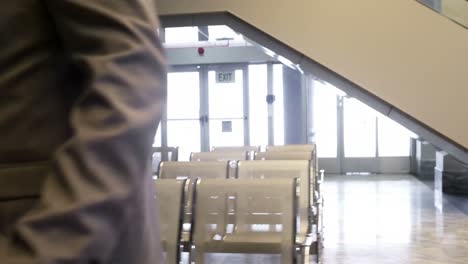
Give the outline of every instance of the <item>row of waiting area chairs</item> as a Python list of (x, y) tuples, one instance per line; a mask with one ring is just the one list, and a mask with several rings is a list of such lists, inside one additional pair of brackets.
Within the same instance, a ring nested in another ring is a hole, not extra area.
[(190, 162), (161, 162), (155, 181), (157, 200), (160, 210), (163, 242), (168, 263), (180, 263), (182, 251), (189, 253), (190, 263), (205, 263), (205, 255), (214, 253), (241, 254), (280, 254), (281, 263), (309, 263), (312, 255), (319, 259), (322, 234), (322, 208), (323, 200), (320, 189), (321, 181), (317, 175), (315, 149), (314, 145), (291, 146), (269, 147), (261, 160), (249, 160), (259, 156), (254, 154), (258, 150), (225, 148), (206, 153), (192, 153)]

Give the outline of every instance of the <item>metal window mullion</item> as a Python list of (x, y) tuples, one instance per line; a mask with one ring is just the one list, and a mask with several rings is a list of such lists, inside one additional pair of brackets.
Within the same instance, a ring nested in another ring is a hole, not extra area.
[(379, 146), (379, 120), (377, 115), (376, 115), (375, 119), (376, 121), (375, 130), (376, 140), (375, 138), (376, 144), (376, 151), (375, 149), (376, 155), (375, 154), (376, 161), (376, 167), (377, 173), (381, 173), (382, 172), (380, 159)]
[(344, 97), (337, 96), (337, 153), (339, 168), (340, 173), (343, 174), (345, 173), (344, 168), (344, 158), (345, 160), (344, 153), (344, 121)]
[(302, 128), (301, 138), (302, 138), (301, 142), (304, 143), (308, 143), (308, 135), (309, 129), (308, 131), (309, 117), (310, 116), (308, 104), (312, 102), (309, 99), (310, 94), (309, 93), (309, 87), (310, 83), (309, 80), (309, 76), (302, 74), (301, 75), (301, 96), (302, 100), (301, 104), (302, 112), (301, 118)]
[[(208, 93), (209, 85), (209, 79), (208, 81), (209, 76), (207, 67), (201, 66), (199, 70), (200, 74), (200, 121), (201, 119), (200, 126), (200, 131), (201, 139), (200, 138), (201, 145), (201, 151), (209, 151), (210, 141), (209, 143), (209, 91)], [(208, 118), (203, 118), (207, 116)]]
[[(168, 108), (167, 104), (165, 104), (163, 113), (160, 124), (161, 136), (161, 146), (163, 149), (167, 147), (168, 147), (168, 131), (167, 116), (167, 112)], [(163, 151), (161, 154), (161, 160), (164, 161), (168, 160), (168, 153)], [(166, 79), (165, 85), (166, 87), (166, 92), (168, 88), (168, 86), (167, 77)]]
[(250, 145), (250, 102), (249, 97), (250, 99), (249, 92), (249, 65), (247, 64), (242, 67), (243, 73), (243, 100), (244, 122), (244, 145), (246, 146)]
[[(267, 104), (268, 110), (268, 144), (270, 145), (274, 145), (274, 103), (272, 104)], [(273, 77), (273, 65), (270, 61), (267, 65), (267, 91), (268, 95), (272, 95), (274, 94), (274, 90), (273, 83), (274, 82)]]

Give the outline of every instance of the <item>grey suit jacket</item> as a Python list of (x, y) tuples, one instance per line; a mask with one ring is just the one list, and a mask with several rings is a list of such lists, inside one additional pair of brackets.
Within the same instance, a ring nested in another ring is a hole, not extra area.
[(162, 263), (158, 238), (157, 217), (154, 208), (149, 159), (155, 130), (160, 120), (166, 96), (165, 85), (165, 70), (161, 45), (157, 36), (158, 22), (154, 0), (15, 0), (0, 2), (0, 202), (37, 197), (37, 203), (13, 223), (6, 242), (0, 246), (0, 263), (39, 263), (43, 264), (122, 263), (148, 264)]

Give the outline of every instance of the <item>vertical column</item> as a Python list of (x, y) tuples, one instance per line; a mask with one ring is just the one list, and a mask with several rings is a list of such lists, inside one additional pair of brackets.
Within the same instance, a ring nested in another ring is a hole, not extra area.
[[(273, 64), (268, 62), (267, 67), (267, 94), (268, 94), (266, 99), (268, 104), (268, 144), (270, 145), (274, 145), (274, 136), (275, 138), (274, 131), (274, 101), (273, 80)], [(269, 102), (268, 98), (273, 98), (273, 100)]]
[(417, 139), (415, 138), (411, 138), (410, 149), (410, 172), (411, 174), (416, 176), (417, 174), (417, 160), (416, 156), (417, 150)]
[(346, 172), (343, 170), (344, 156), (344, 120), (343, 97), (339, 96), (337, 96), (337, 152), (339, 167), (339, 171), (343, 174)]
[(424, 180), (428, 180), (432, 181), (434, 178), (434, 167), (436, 164), (436, 149), (429, 143), (418, 139), (416, 142), (416, 175), (419, 179)]
[(285, 144), (303, 144), (306, 140), (304, 135), (305, 119), (306, 114), (303, 110), (303, 100), (302, 77), (301, 73), (288, 67), (284, 67), (283, 75), (284, 85), (284, 116), (285, 138)]
[(315, 89), (315, 83), (314, 78), (312, 75), (308, 75), (304, 77), (306, 81), (305, 83), (306, 95), (306, 139), (308, 144), (314, 143), (316, 142), (315, 135), (314, 111)]
[(209, 90), (208, 69), (206, 66), (200, 66), (199, 73), (200, 71), (200, 119), (201, 151), (210, 151), (209, 132), (209, 100), (208, 95), (209, 97), (208, 88)]
[[(161, 146), (163, 149), (167, 147), (168, 147), (167, 126), (167, 106), (166, 104), (165, 109), (163, 115), (161, 119), (160, 126), (161, 127), (157, 128), (161, 130)], [(161, 155), (161, 160), (163, 161), (167, 161), (168, 159), (168, 153), (164, 151), (163, 151)]]
[(309, 76), (304, 75), (306, 74), (301, 73), (301, 107), (302, 107), (301, 111), (303, 119), (302, 123), (301, 134), (301, 140), (303, 143), (307, 143), (308, 139), (308, 125), (309, 109), (308, 107), (309, 103), (308, 96)]
[(244, 109), (243, 107), (244, 113), (244, 145), (246, 146), (250, 145), (250, 106), (249, 101), (250, 103), (249, 92), (249, 66), (245, 64), (242, 68), (243, 72), (243, 103)]

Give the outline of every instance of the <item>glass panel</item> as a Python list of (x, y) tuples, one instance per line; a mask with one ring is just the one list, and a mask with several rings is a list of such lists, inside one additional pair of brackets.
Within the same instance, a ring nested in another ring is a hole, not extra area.
[[(208, 88), (209, 116), (210, 148), (213, 146), (240, 146), (244, 145), (244, 128), (243, 85), (243, 70), (237, 70), (233, 71), (226, 70), (208, 71), (209, 86)], [(219, 74), (233, 74), (235, 79), (227, 78), (220, 78)]]
[(344, 101), (344, 143), (345, 157), (376, 157), (376, 121), (377, 115), (376, 111), (354, 98), (349, 99), (345, 98)]
[[(243, 70), (235, 70), (235, 77), (234, 82), (230, 82), (224, 83), (217, 82), (216, 75), (217, 73), (214, 71), (209, 71), (209, 108), (210, 118), (244, 118), (243, 101)], [(219, 71), (222, 72), (229, 72), (227, 71)]]
[(168, 87), (167, 110), (167, 115), (168, 119), (199, 119), (200, 103), (200, 91), (199, 72), (175, 72), (171, 73), (168, 73)]
[[(159, 153), (154, 153), (152, 156), (152, 172), (155, 173), (158, 171), (158, 167), (161, 160), (161, 154)], [(161, 145), (161, 124), (159, 124), (158, 129), (155, 136), (153, 144), (154, 147), (160, 147)]]
[(267, 85), (267, 65), (263, 64), (259, 65), (249, 65), (249, 102), (250, 142), (251, 145), (260, 146), (266, 146), (268, 143), (268, 106), (266, 102), (266, 96), (268, 92)]
[(156, 132), (153, 144), (154, 147), (160, 147), (162, 145), (161, 140), (162, 142), (161, 133), (161, 124), (159, 124), (158, 127), (157, 132)]
[(176, 27), (172, 28), (165, 28), (165, 43), (185, 43), (198, 42), (199, 37), (198, 34), (198, 27)]
[(379, 156), (383, 157), (400, 156), (410, 156), (410, 140), (412, 133), (408, 130), (399, 124), (385, 116), (379, 115), (378, 121), (379, 137), (378, 143), (379, 145)]
[(244, 124), (242, 119), (230, 120), (229, 118), (224, 120), (211, 120), (209, 125), (210, 129), (210, 149), (214, 146), (244, 146)]
[(168, 74), (168, 92), (167, 115), (168, 119), (167, 124), (167, 134), (168, 146), (175, 147), (179, 147), (179, 160), (184, 161), (188, 161), (191, 152), (196, 152), (200, 151), (201, 147), (200, 123), (199, 119), (200, 103), (200, 91), (199, 72), (174, 72)]
[(284, 104), (283, 93), (284, 95), (283, 86), (283, 65), (279, 64), (275, 64), (273, 67), (273, 88), (274, 94), (276, 99), (274, 105), (274, 145), (284, 145)]
[(209, 33), (209, 41), (230, 40), (242, 41), (243, 39), (242, 35), (239, 34), (235, 32), (230, 28), (227, 26), (221, 25), (217, 25), (219, 26), (210, 26), (208, 27)]
[(317, 150), (317, 156), (325, 158), (333, 158), (337, 157), (337, 96), (338, 92), (336, 88), (331, 85), (320, 82), (314, 82), (314, 119), (315, 139), (318, 147)]
[(168, 120), (168, 146), (179, 146), (179, 161), (188, 161), (190, 157), (190, 152), (198, 152), (201, 150), (200, 139), (201, 138), (200, 131), (200, 124), (199, 120), (187, 121)]

